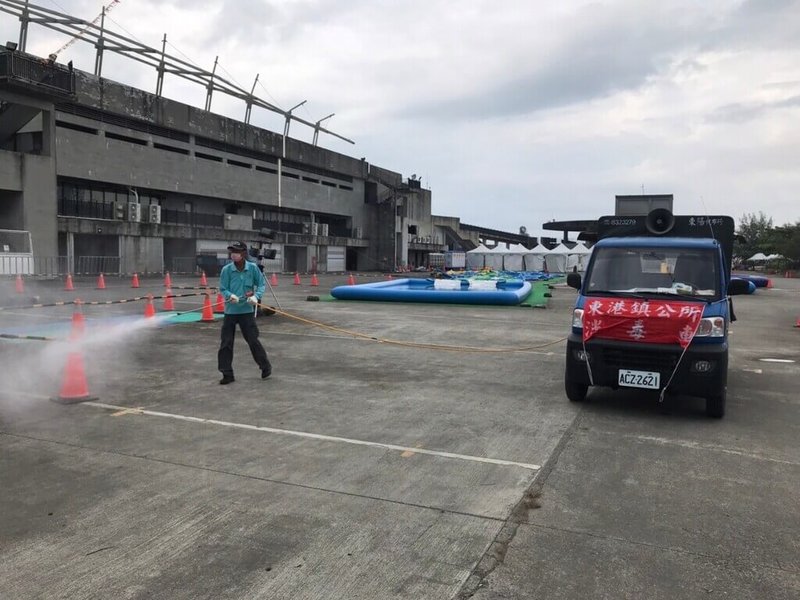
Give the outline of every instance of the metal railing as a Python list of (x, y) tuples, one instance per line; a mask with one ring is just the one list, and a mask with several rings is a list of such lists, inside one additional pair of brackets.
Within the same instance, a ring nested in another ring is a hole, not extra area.
[(68, 95), (75, 94), (75, 76), (73, 71), (53, 62), (13, 51), (0, 51), (0, 78), (19, 81), (23, 83), (50, 91)]
[(75, 260), (76, 269), (75, 270), (77, 275), (99, 275), (100, 273), (107, 274), (120, 274), (120, 256), (78, 256)]
[(57, 210), (59, 216), (66, 216), (99, 219), (113, 220), (115, 217), (115, 207), (113, 203), (109, 203), (97, 201), (78, 200), (66, 198), (59, 198)]
[(188, 273), (192, 274), (200, 272), (199, 270), (196, 257), (172, 257), (170, 273), (179, 274)]
[(161, 214), (161, 224), (167, 224), (198, 227), (224, 228), (224, 215), (220, 214), (209, 214), (183, 211), (172, 209), (162, 209)]
[(0, 274), (5, 275), (18, 275), (59, 276), (69, 272), (69, 264), (68, 257), (64, 256), (43, 257), (39, 256), (4, 254), (0, 253)]

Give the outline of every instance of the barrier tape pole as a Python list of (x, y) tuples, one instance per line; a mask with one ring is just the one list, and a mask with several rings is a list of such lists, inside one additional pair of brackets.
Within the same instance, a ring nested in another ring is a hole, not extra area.
[[(140, 296), (118, 300), (96, 301), (88, 301), (78, 300), (60, 301), (52, 303), (40, 303), (22, 306), (12, 306), (0, 307), (0, 311), (5, 311), (40, 308), (66, 306), (78, 304), (86, 306), (111, 305), (146, 300), (151, 296), (153, 300), (164, 299), (168, 296), (162, 293), (162, 295), (144, 296)], [(196, 293), (176, 294), (170, 294), (171, 298), (193, 297), (205, 295), (205, 291)]]

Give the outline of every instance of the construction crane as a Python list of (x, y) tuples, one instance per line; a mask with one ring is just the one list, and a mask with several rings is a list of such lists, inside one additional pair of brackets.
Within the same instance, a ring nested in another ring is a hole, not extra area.
[(50, 57), (57, 57), (60, 53), (68, 48), (80, 38), (89, 30), (91, 26), (95, 25), (104, 18), (106, 14), (112, 10), (117, 5), (122, 1), (120, 0), (112, 0), (108, 5), (103, 7), (101, 11), (90, 24), (85, 27), (63, 45), (60, 48), (50, 55)]

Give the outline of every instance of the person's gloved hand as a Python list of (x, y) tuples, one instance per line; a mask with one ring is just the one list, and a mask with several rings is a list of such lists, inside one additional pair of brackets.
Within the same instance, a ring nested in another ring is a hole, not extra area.
[(239, 299), (237, 295), (231, 294), (229, 298), (229, 300), (230, 302), (235, 304), (239, 302)]
[(254, 295), (252, 295), (247, 298), (247, 302), (252, 305), (255, 306), (258, 304), (258, 298)]

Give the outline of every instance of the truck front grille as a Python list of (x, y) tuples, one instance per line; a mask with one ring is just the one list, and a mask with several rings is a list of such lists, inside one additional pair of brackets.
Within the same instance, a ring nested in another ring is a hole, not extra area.
[(602, 355), (604, 363), (608, 366), (614, 368), (666, 372), (671, 372), (675, 367), (679, 355), (669, 352), (659, 351), (610, 348), (603, 348)]

